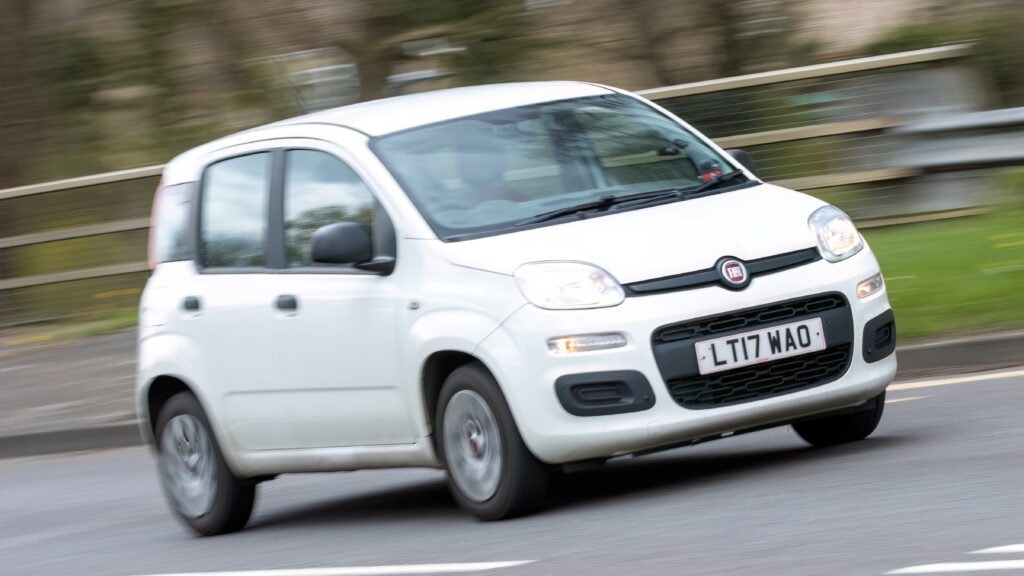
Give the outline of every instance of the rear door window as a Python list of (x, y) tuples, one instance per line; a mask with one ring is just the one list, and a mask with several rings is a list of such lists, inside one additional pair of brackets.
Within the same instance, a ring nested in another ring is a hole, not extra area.
[(263, 268), (266, 264), (267, 226), (267, 216), (271, 168), (271, 153), (262, 152), (220, 161), (208, 167), (204, 176), (200, 212), (200, 246), (201, 266), (208, 268)]

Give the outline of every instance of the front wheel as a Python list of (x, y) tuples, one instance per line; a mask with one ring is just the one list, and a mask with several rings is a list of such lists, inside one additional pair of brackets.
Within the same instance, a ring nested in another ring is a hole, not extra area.
[(862, 440), (868, 437), (876, 428), (882, 416), (885, 402), (885, 391), (866, 402), (864, 406), (852, 411), (795, 423), (793, 427), (799, 436), (809, 443), (815, 446), (830, 446)]
[(435, 420), (439, 453), (447, 471), (449, 488), (460, 507), (482, 520), (497, 520), (523, 515), (535, 510), (542, 503), (548, 479), (548, 468), (535, 458), (522, 441), (510, 411), (497, 383), (481, 364), (470, 364), (456, 369), (446, 380), (441, 391)]
[(180, 393), (171, 398), (159, 412), (156, 429), (161, 486), (171, 507), (177, 516), (194, 531), (205, 536), (237, 531), (244, 527), (250, 516), (255, 498), (255, 482), (237, 479), (226, 463), (213, 435), (207, 417), (195, 397), (187, 393)]

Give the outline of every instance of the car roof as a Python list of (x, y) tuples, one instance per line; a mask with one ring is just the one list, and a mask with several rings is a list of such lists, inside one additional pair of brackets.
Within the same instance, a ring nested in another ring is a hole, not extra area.
[(491, 111), (552, 101), (613, 93), (612, 89), (594, 84), (566, 81), (550, 81), (495, 84), (446, 89), (400, 96), (354, 104), (295, 117), (250, 129), (218, 139), (185, 152), (173, 159), (164, 170), (165, 184), (189, 180), (194, 171), (190, 165), (209, 152), (259, 139), (259, 131), (283, 126), (309, 124), (328, 124), (351, 128), (372, 137), (379, 136), (415, 127)]
[(297, 117), (272, 124), (279, 125), (310, 123), (329, 123), (348, 127), (363, 132), (370, 136), (378, 136), (432, 123), (503, 109), (557, 100), (611, 93), (609, 89), (602, 86), (578, 82), (553, 81), (549, 82), (524, 82), (462, 87), (412, 94), (359, 103)]

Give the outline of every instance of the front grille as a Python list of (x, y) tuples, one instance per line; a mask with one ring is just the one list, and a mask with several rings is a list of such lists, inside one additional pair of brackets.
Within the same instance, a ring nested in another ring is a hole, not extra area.
[(714, 336), (727, 332), (749, 328), (752, 329), (780, 322), (800, 316), (816, 314), (846, 306), (845, 298), (838, 294), (826, 294), (809, 298), (775, 304), (717, 316), (663, 326), (653, 333), (653, 346), (683, 340)]
[[(854, 338), (851, 310), (846, 298), (840, 293), (833, 292), (815, 295), (662, 326), (652, 333), (652, 349), (663, 379), (673, 398), (685, 408), (698, 409), (718, 407), (764, 399), (828, 383), (841, 377), (849, 366)], [(827, 348), (822, 351), (702, 376), (695, 350), (695, 343), (713, 338), (720, 338), (797, 321), (807, 320), (818, 317), (822, 322)]]
[(708, 409), (764, 399), (810, 388), (836, 380), (845, 372), (850, 360), (851, 344), (844, 344), (823, 351), (703, 376), (699, 375), (669, 380), (665, 383), (676, 402), (688, 409)]

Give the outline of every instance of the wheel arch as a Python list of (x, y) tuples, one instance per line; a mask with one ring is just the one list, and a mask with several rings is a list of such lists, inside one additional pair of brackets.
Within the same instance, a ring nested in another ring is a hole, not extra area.
[(436, 442), (436, 437), (434, 433), (437, 404), (442, 386), (449, 375), (462, 366), (473, 363), (478, 363), (484, 366), (493, 376), (493, 372), (488, 368), (481, 359), (471, 353), (460, 350), (451, 349), (436, 351), (429, 355), (424, 362), (421, 370), (420, 387), (422, 416), (427, 424), (429, 433)]
[(212, 415), (202, 395), (197, 392), (197, 388), (189, 382), (187, 378), (171, 373), (165, 373), (150, 378), (139, 394), (139, 401), (140, 423), (143, 429), (143, 434), (148, 441), (155, 443), (156, 423), (160, 411), (172, 397), (180, 393), (187, 393), (195, 397), (209, 419)]

